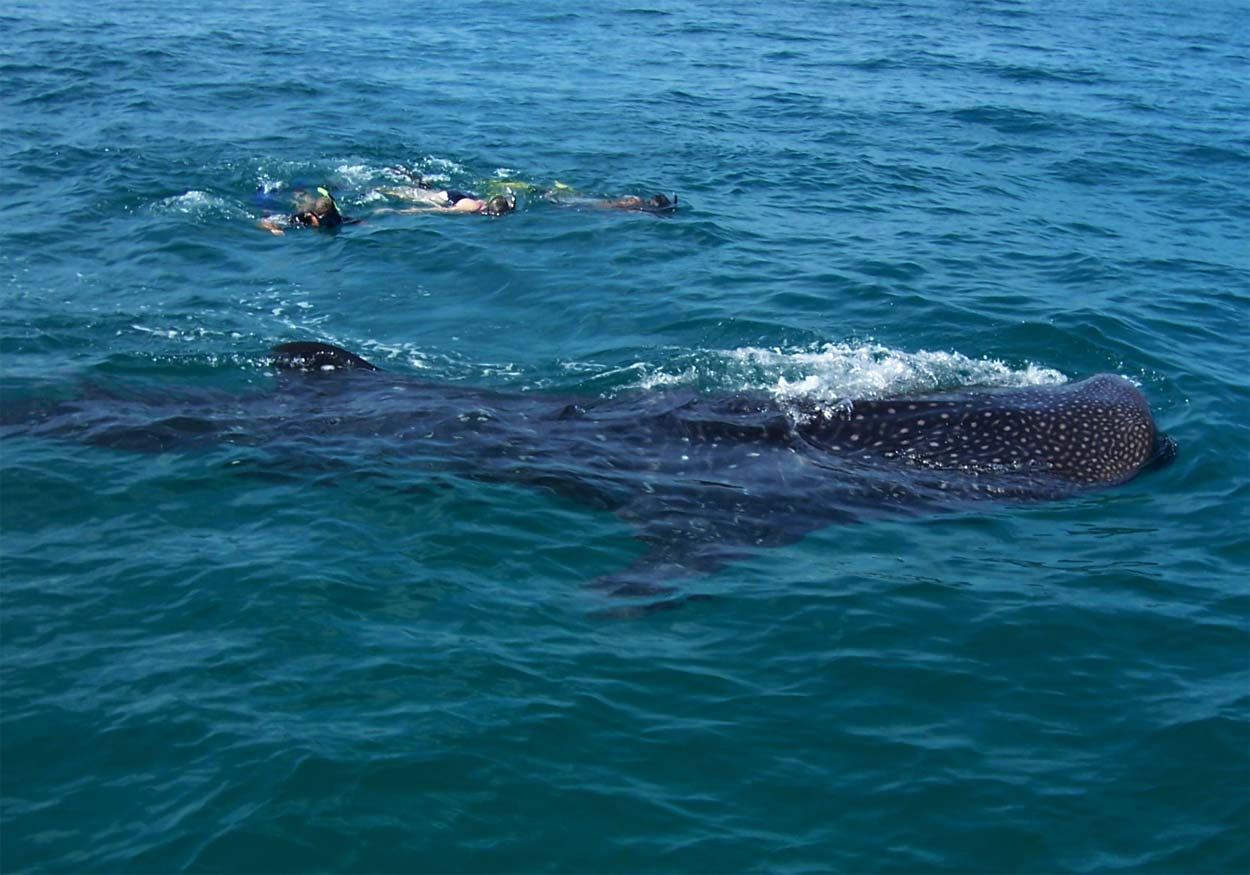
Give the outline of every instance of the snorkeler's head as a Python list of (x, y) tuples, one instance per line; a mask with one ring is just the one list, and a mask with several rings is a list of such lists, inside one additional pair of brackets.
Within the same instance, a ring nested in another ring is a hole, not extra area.
[(661, 193), (653, 196), (647, 200), (647, 205), (655, 209), (666, 209), (671, 208), (675, 204), (665, 195)]
[(303, 204), (303, 208), (291, 216), (291, 221), (296, 224), (325, 228), (334, 228), (342, 224), (343, 219), (332, 196), (325, 194), (319, 198)]
[(489, 199), (486, 203), (483, 212), (489, 215), (496, 216), (515, 210), (516, 200), (512, 194), (507, 195), (497, 195)]
[(295, 223), (324, 228), (334, 228), (342, 224), (343, 219), (333, 198), (327, 192), (310, 203), (306, 209), (300, 211), (292, 217)]
[(313, 204), (311, 211), (320, 218), (324, 219), (332, 217), (342, 219), (337, 206), (332, 196), (326, 195), (316, 199)]

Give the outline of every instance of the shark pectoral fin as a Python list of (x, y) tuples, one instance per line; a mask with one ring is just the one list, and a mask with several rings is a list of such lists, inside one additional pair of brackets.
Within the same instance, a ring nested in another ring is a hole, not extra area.
[(270, 363), (279, 370), (294, 371), (368, 370), (374, 371), (379, 369), (361, 357), (349, 351), (333, 345), (317, 342), (290, 342), (273, 347), (270, 352)]
[(589, 616), (593, 619), (602, 620), (631, 620), (640, 619), (654, 614), (682, 608), (689, 602), (710, 600), (713, 596), (696, 593), (669, 599), (663, 599), (642, 604), (624, 605), (618, 605), (590, 612)]
[(645, 598), (669, 595), (677, 591), (669, 582), (697, 575), (669, 550), (657, 549), (655, 545), (650, 545), (651, 549), (628, 566), (620, 570), (588, 580), (583, 584), (586, 588), (608, 596), (623, 598)]
[(651, 543), (651, 550), (625, 569), (587, 582), (586, 587), (613, 599), (613, 603), (590, 612), (590, 616), (602, 619), (633, 619), (682, 607), (688, 602), (706, 600), (713, 596), (701, 593), (683, 593), (677, 585), (706, 575), (737, 559), (754, 555), (752, 551), (713, 543), (694, 544), (661, 541)]

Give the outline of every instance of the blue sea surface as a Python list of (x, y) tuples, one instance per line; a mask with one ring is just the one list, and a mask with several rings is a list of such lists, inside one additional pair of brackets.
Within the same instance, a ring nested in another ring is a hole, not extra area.
[[(362, 0), (316, 5), (18, 0), (1, 10), (0, 410), (97, 391), (146, 398), (202, 389), (243, 396), (279, 388), (265, 351), (287, 340), (332, 341), (404, 376), (518, 394), (610, 398), (664, 391), (839, 399), (990, 385), (1043, 386), (1112, 371), (1138, 384), (1181, 451), (1174, 463), (1121, 486), (1051, 502), (985, 502), (917, 515), (871, 514), (677, 582), (682, 609), (607, 620), (612, 598), (587, 584), (631, 566), (644, 552), (629, 522), (540, 488), (438, 472), (362, 450), (339, 466), (237, 471), (230, 450), (138, 452), (10, 431), (0, 443), (0, 870), (7, 872), (1245, 872), (1250, 870), (1250, 10), (1244, 2), (757, 2), (391, 4)], [(503, 217), (389, 213), (411, 173), (482, 195), (512, 189), (519, 208)], [(321, 185), (361, 224), (266, 234), (257, 221)], [(553, 204), (538, 193), (559, 183), (585, 197), (678, 194), (671, 217)]]

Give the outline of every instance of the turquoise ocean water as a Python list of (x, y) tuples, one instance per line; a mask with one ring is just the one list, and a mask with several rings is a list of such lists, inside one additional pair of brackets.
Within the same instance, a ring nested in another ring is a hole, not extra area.
[[(398, 461), (239, 475), (227, 449), (145, 454), (19, 434), (0, 443), (0, 870), (93, 872), (1247, 871), (1250, 811), (1250, 12), (1244, 3), (924, 2), (578, 4), (490, 2), (404, 7), (364, 0), (315, 5), (18, 2), (0, 11), (2, 181), (0, 403), (73, 396), (86, 385), (167, 394), (194, 387), (247, 395), (275, 386), (263, 353), (284, 340), (331, 340), (405, 375), (517, 393), (611, 396), (668, 389), (841, 397), (968, 386), (1049, 384), (1110, 370), (1138, 383), (1181, 450), (1175, 463), (1121, 487), (1045, 504), (986, 504), (830, 527), (679, 584), (706, 599), (634, 620), (605, 620), (590, 581), (630, 565), (643, 551), (625, 521), (536, 488), (439, 475)], [(380, 214), (400, 166), (479, 193), (513, 182), (520, 208), (504, 218)], [(258, 231), (264, 204), (324, 184), (361, 223), (335, 233)], [(673, 217), (554, 207), (515, 183), (560, 183), (591, 195), (678, 193)]]

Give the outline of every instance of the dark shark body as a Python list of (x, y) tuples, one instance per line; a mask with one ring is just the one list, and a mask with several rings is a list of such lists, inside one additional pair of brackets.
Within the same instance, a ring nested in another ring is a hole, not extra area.
[(1146, 468), (1171, 459), (1176, 446), (1157, 433), (1144, 396), (1128, 381), (1108, 374), (1061, 386), (1023, 389), (971, 389), (931, 396), (849, 402), (831, 407), (748, 395), (713, 399), (690, 392), (638, 394), (610, 400), (499, 393), (387, 374), (350, 352), (323, 344), (296, 343), (275, 348), (272, 362), (282, 373), (279, 391), (254, 395), (196, 394), (179, 397), (87, 397), (7, 416), (4, 433), (70, 436), (100, 446), (152, 452), (224, 444), (259, 448), (279, 465), (415, 464), (461, 476), (538, 486), (632, 522), (651, 551), (638, 565), (599, 584), (625, 595), (660, 592), (663, 581), (716, 567), (750, 549), (789, 542), (817, 528), (883, 513), (910, 513), (982, 499), (1051, 499), (1125, 482)]

